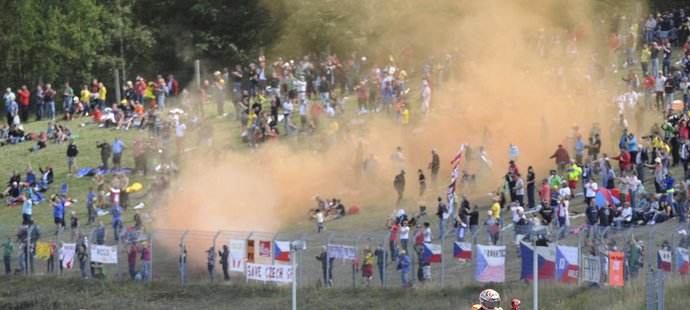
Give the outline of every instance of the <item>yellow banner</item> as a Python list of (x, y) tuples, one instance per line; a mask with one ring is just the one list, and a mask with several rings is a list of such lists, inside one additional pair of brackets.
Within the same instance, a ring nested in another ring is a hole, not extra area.
[(50, 256), (50, 243), (44, 242), (36, 242), (36, 258), (39, 259), (44, 260), (48, 260)]

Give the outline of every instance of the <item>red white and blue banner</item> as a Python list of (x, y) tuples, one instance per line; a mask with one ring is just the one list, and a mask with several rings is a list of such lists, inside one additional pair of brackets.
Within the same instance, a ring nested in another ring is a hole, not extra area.
[(687, 274), (689, 270), (689, 265), (690, 259), (688, 250), (684, 248), (677, 248), (677, 261), (676, 270), (682, 274)]
[[(555, 270), (555, 249), (553, 245), (549, 247), (537, 247), (538, 263), (538, 273), (539, 279), (553, 279)], [(521, 241), (520, 244), (520, 254), (522, 262), (521, 280), (532, 280), (534, 272), (533, 269), (533, 247), (526, 243)]]
[(578, 283), (579, 273), (579, 253), (577, 247), (565, 246), (556, 246), (556, 272), (557, 278), (559, 282), (572, 283)]
[(290, 260), (290, 242), (288, 241), (275, 241), (274, 244), (274, 256), (275, 260), (289, 262)]
[(506, 246), (493, 246), (477, 245), (477, 263), (476, 280), (479, 282), (505, 282), (505, 268)]
[(439, 263), (442, 261), (441, 248), (441, 244), (424, 243), (423, 260), (424, 262), (429, 263)]
[(469, 242), (456, 242), (458, 241), (454, 242), (454, 258), (463, 259), (468, 261), (471, 260), (472, 256), (472, 244)]
[(673, 271), (672, 270), (672, 252), (670, 251), (662, 250), (658, 250), (658, 269), (662, 271), (669, 272)]

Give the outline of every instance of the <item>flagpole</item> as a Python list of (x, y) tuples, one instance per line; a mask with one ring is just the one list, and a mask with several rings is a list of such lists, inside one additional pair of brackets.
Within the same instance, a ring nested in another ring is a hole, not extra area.
[(539, 274), (538, 267), (538, 256), (537, 249), (536, 236), (532, 236), (533, 244), (533, 310), (538, 310), (538, 299), (539, 301), (538, 292), (538, 272)]

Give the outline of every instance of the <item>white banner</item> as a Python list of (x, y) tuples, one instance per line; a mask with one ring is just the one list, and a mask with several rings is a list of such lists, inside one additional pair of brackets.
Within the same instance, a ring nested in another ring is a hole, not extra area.
[(111, 246), (99, 245), (91, 244), (91, 261), (96, 262), (107, 264), (117, 264), (118, 260), (117, 259), (117, 246)]
[(594, 256), (583, 256), (582, 266), (581, 271), (582, 269), (582, 281), (596, 283), (600, 283), (601, 275), (601, 264), (599, 258)]
[(245, 244), (245, 240), (230, 240), (230, 262), (229, 260), (230, 267), (230, 271), (239, 272), (244, 272), (244, 266), (245, 250), (244, 248)]
[(332, 244), (328, 244), (328, 254), (330, 258), (340, 259), (347, 260), (356, 260), (356, 252), (354, 246), (349, 246)]
[(246, 277), (251, 280), (266, 281), (277, 282), (292, 283), (294, 271), (292, 266), (284, 265), (265, 265), (259, 264), (247, 263), (247, 270)]
[(76, 249), (76, 244), (74, 243), (63, 243), (62, 250), (62, 257), (60, 257), (60, 260), (62, 260), (62, 267), (65, 269), (72, 269), (74, 261), (74, 257)]

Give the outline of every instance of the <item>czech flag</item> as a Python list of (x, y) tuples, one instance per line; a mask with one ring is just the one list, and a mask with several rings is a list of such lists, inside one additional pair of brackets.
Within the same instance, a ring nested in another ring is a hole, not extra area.
[(456, 242), (458, 241), (454, 242), (454, 258), (462, 259), (470, 261), (472, 257), (472, 244), (468, 242)]
[(682, 274), (688, 274), (689, 268), (689, 260), (690, 262), (689, 255), (690, 257), (688, 250), (684, 248), (677, 248), (677, 263), (676, 270)]
[[(553, 251), (553, 247), (541, 247), (537, 246), (538, 264), (538, 272), (539, 279), (553, 279), (555, 275), (555, 253), (550, 253)], [(532, 280), (534, 272), (533, 269), (533, 251), (532, 247), (521, 241), (520, 244), (520, 254), (522, 261), (522, 266), (520, 280)]]
[(558, 281), (568, 283), (577, 283), (579, 275), (579, 261), (578, 263), (579, 252), (577, 247), (563, 246), (556, 246), (556, 262), (559, 262), (556, 266), (557, 270), (556, 270)]
[(424, 243), (423, 261), (429, 263), (439, 263), (442, 261), (441, 248), (441, 244)]
[(280, 261), (284, 261), (289, 262), (290, 260), (290, 242), (288, 241), (275, 241), (274, 248), (274, 254), (275, 260)]

